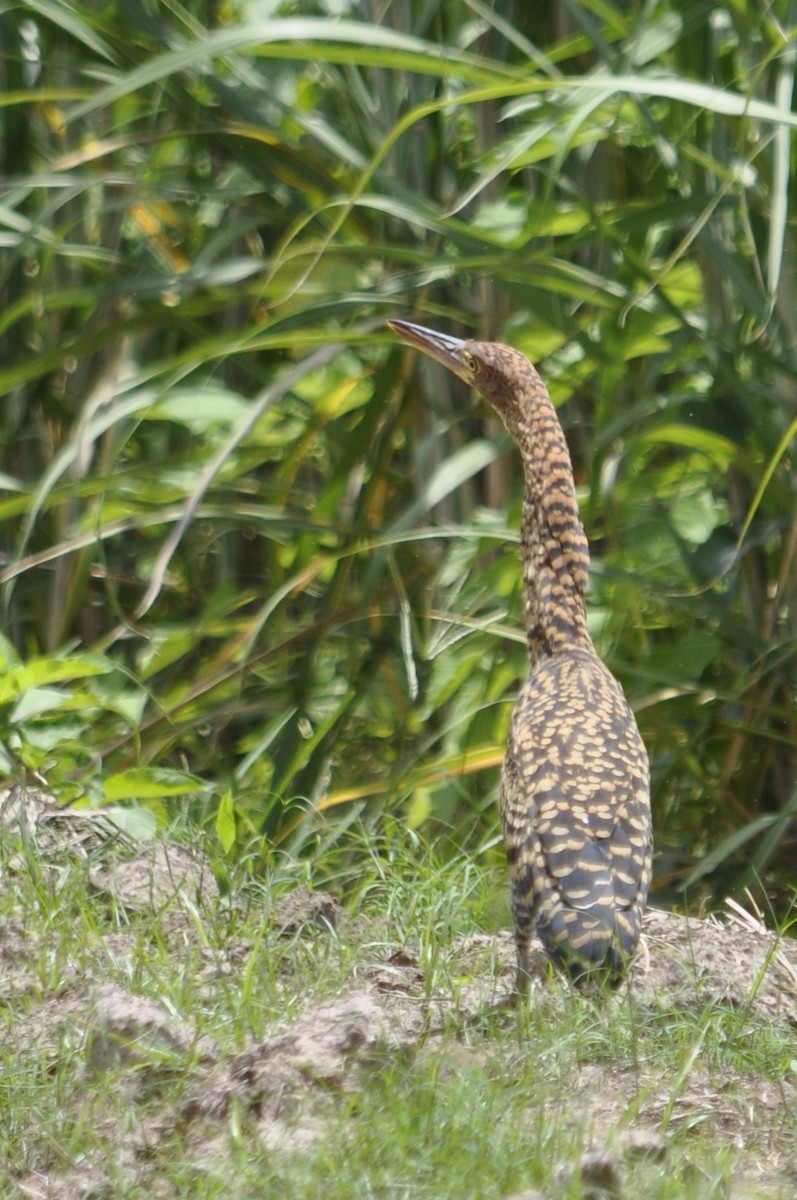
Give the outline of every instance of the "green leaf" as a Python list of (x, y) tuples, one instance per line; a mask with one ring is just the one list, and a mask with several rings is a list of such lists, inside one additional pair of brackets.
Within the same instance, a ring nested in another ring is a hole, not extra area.
[(127, 770), (111, 776), (104, 781), (103, 790), (106, 801), (115, 801), (131, 799), (149, 799), (203, 792), (208, 789), (208, 783), (189, 773), (170, 769), (140, 767)]
[(309, 52), (314, 61), (352, 61), (413, 70), (436, 75), (447, 73), (452, 62), (458, 64), (461, 74), (475, 80), (495, 78), (482, 68), (476, 57), (368, 22), (334, 21), (304, 18), (256, 21), (218, 30), (205, 31), (203, 37), (190, 44), (157, 57), (96, 92), (92, 98), (75, 106), (68, 115), (68, 122), (72, 123), (140, 89), (183, 71), (209, 66), (216, 57), (236, 51), (286, 59), (299, 58), (306, 61)]
[(748, 823), (724, 839), (711, 851), (707, 854), (687, 878), (683, 886), (686, 890), (714, 870), (746, 843), (770, 828), (779, 820), (777, 815), (762, 817)]
[(431, 794), (428, 788), (418, 786), (414, 791), (405, 809), (405, 821), (408, 829), (417, 829), (428, 819), (432, 811)]
[(216, 831), (225, 853), (229, 854), (235, 843), (236, 835), (235, 807), (232, 792), (228, 789), (223, 793), (218, 806), (215, 824)]
[(97, 34), (86, 21), (80, 19), (75, 10), (77, 6), (53, 2), (53, 0), (26, 0), (27, 7), (44, 18), (61, 27), (63, 31), (109, 62), (113, 62), (113, 56), (107, 42)]
[(671, 638), (665, 637), (662, 643), (651, 651), (646, 665), (649, 670), (660, 677), (674, 683), (697, 682), (707, 666), (718, 658), (721, 650), (721, 641), (714, 632), (695, 628), (682, 631)]
[(223, 389), (207, 388), (198, 388), (194, 390), (174, 389), (158, 401), (141, 416), (145, 420), (170, 420), (201, 432), (218, 425), (234, 425), (249, 409), (248, 403), (238, 394)]
[(24, 664), (0, 672), (0, 705), (22, 695), (33, 689), (60, 682), (92, 677), (106, 674), (113, 668), (107, 659), (98, 655), (85, 654), (66, 658), (45, 658), (33, 659)]
[(728, 519), (726, 504), (718, 501), (713, 494), (706, 489), (692, 494), (684, 494), (677, 497), (670, 507), (670, 516), (674, 527), (679, 535), (686, 540), (696, 545), (702, 545), (719, 525)]
[(32, 716), (37, 716), (63, 707), (71, 697), (71, 691), (44, 687), (34, 687), (26, 691), (14, 707), (8, 719), (13, 723), (21, 724)]
[(158, 828), (158, 824), (155, 812), (148, 808), (132, 806), (126, 807), (105, 807), (91, 814), (99, 820), (110, 821), (122, 832), (134, 840), (144, 842), (152, 840), (156, 835)]
[(4, 743), (0, 740), (0, 769), (5, 775), (13, 778), (18, 770), (18, 763), (9, 753)]
[(701, 452), (719, 466), (725, 467), (737, 457), (737, 448), (730, 439), (699, 426), (687, 424), (679, 424), (675, 422), (654, 426), (639, 437), (640, 444), (658, 444), (691, 449)]
[(62, 720), (31, 721), (25, 724), (22, 734), (25, 747), (50, 753), (57, 749), (57, 767), (59, 775), (70, 769), (75, 758), (85, 758), (87, 725), (85, 720), (66, 718)]

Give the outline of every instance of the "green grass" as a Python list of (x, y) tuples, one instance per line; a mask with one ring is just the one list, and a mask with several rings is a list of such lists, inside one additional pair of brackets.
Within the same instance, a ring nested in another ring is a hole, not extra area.
[[(65, 854), (42, 861), (33, 848), (5, 839), (3, 853), (0, 1180), (4, 1195), (24, 1195), (33, 1178), (66, 1181), (77, 1196), (83, 1171), (103, 1196), (223, 1197), (234, 1200), (267, 1196), (482, 1198), (537, 1187), (547, 1196), (572, 1198), (599, 1193), (580, 1172), (583, 1156), (599, 1149), (609, 1159), (600, 1178), (619, 1179), (626, 1194), (656, 1198), (784, 1195), (788, 1184), (773, 1165), (756, 1184), (758, 1166), (793, 1155), (797, 1144), (793, 1081), (797, 1064), (795, 1037), (785, 1025), (763, 1024), (746, 1011), (711, 1005), (680, 1011), (617, 996), (607, 1002), (575, 994), (554, 977), (521, 1013), (472, 1006), (467, 989), (509, 968), (505, 944), (480, 935), (497, 907), (492, 874), (467, 859), (442, 862), (420, 840), (392, 829), (373, 842), (359, 890), (348, 880), (348, 914), (337, 929), (309, 925), (283, 937), (268, 916), (273, 904), (308, 882), (308, 865), (283, 862), (270, 881), (256, 882), (234, 871), (226, 897), (170, 904), (156, 912), (130, 910), (94, 889), (89, 878), (94, 865)], [(199, 1046), (141, 1049), (134, 1063), (96, 1071), (89, 1066), (92, 995), (105, 982), (151, 1000), (216, 1040), (222, 1058), (271, 1036), (321, 1002), (361, 987), (402, 947), (412, 965), (407, 992), (390, 1000), (428, 1014), (417, 1035), (398, 1048), (377, 1049), (338, 1078), (306, 1083), (267, 1125), (258, 1125), (258, 1113), (235, 1101), (219, 1116), (185, 1116), (185, 1100), (204, 1078)], [(318, 875), (343, 876), (340, 852), (317, 865)]]

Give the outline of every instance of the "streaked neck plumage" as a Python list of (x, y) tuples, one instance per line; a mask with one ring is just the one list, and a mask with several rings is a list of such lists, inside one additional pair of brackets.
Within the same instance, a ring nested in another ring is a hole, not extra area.
[(569, 450), (556, 412), (539, 374), (523, 355), (506, 346), (490, 345), (492, 370), (479, 384), (479, 390), (502, 418), (520, 449), (525, 479), (521, 534), (524, 593), (524, 611), (531, 668), (543, 658), (573, 648), (593, 649), (587, 628), (584, 595), (589, 569), (589, 551), (578, 509)]

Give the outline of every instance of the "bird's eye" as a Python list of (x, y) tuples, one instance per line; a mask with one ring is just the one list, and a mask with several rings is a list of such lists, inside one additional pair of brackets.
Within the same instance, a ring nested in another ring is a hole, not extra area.
[(474, 375), (478, 373), (478, 365), (476, 360), (472, 353), (467, 350), (462, 350), (462, 359), (467, 370)]

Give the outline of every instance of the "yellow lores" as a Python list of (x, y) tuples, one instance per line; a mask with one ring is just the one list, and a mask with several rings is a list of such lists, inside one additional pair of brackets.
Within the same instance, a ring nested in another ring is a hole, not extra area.
[(621, 978), (638, 943), (651, 874), (651, 827), (648, 759), (634, 717), (617, 682), (598, 656), (587, 631), (584, 598), (590, 556), (578, 510), (569, 451), (555, 410), (538, 372), (521, 353), (505, 345), (454, 338), (396, 319), (387, 324), (404, 342), (426, 353), (475, 388), (497, 411), (521, 451), (525, 481), (521, 534), (525, 618), (530, 672), (514, 708), (501, 779), (500, 811), (511, 877), (513, 921), (518, 964), (517, 991), (528, 987), (530, 941), (535, 930), (552, 959), (577, 979), (593, 969), (607, 969), (613, 980)]

